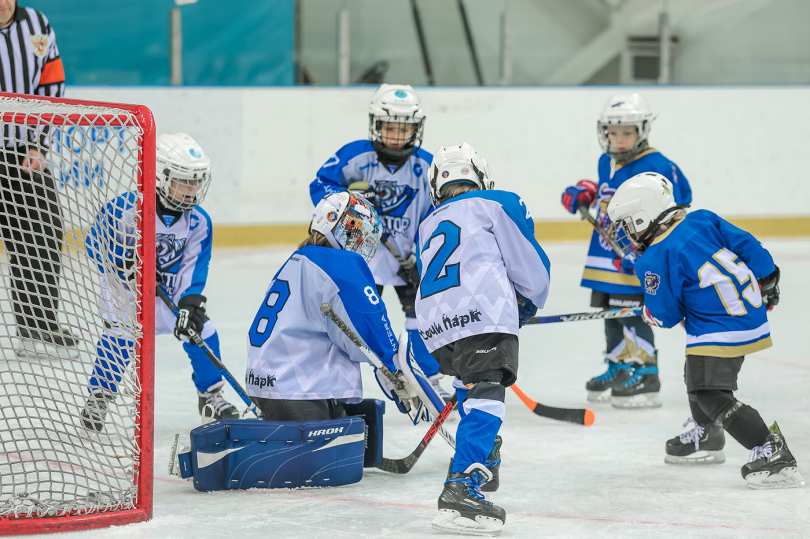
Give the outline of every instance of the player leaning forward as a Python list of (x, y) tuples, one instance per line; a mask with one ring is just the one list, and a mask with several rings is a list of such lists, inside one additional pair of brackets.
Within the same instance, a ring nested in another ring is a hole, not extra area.
[[(178, 306), (181, 316), (176, 317), (164, 303), (157, 298), (155, 305), (155, 331), (157, 335), (173, 333), (181, 342), (193, 368), (192, 378), (198, 392), (198, 407), (201, 415), (205, 406), (210, 405), (214, 419), (238, 418), (238, 410), (222, 397), (224, 378), (199, 347), (188, 342), (190, 328), (200, 335), (219, 358), (219, 338), (213, 323), (206, 315), (206, 298), (202, 295), (207, 279), (212, 247), (212, 226), (210, 217), (199, 205), (204, 198), (211, 180), (211, 161), (196, 142), (185, 133), (159, 135), (156, 144), (156, 263), (156, 285), (162, 287)], [(126, 318), (126, 309), (116, 305), (117, 291), (122, 285), (128, 301), (136, 302), (135, 287), (137, 193), (126, 193), (107, 203), (97, 216), (86, 241), (86, 251), (97, 263), (102, 275), (102, 294), (99, 301), (100, 311), (106, 327), (97, 344), (97, 358), (89, 385), (90, 397), (82, 414), (84, 427), (102, 431), (108, 406), (120, 392), (125, 370), (135, 349), (132, 321)]]
[(497, 435), (505, 415), (505, 389), (516, 381), (518, 362), (518, 328), (544, 304), (548, 295), (550, 262), (534, 237), (534, 224), (522, 200), (514, 193), (494, 190), (486, 163), (468, 143), (459, 146), (442, 148), (437, 151), (429, 172), (431, 196), (437, 209), (420, 224), (418, 252), (421, 280), (416, 306), (420, 334), (444, 374), (453, 376), (462, 418), (457, 431), (457, 445), (445, 485), (438, 502), (439, 514), (433, 521), (433, 528), (458, 533), (498, 534), (505, 520), (505, 510), (484, 499), (481, 491), (495, 491), (499, 485), (500, 439)]
[(801, 486), (804, 481), (776, 423), (768, 428), (756, 409), (737, 400), (732, 392), (737, 389), (737, 376), (746, 355), (770, 347), (771, 341), (767, 311), (779, 302), (779, 270), (768, 251), (750, 234), (730, 224), (710, 211), (702, 210), (687, 214), (675, 201), (671, 182), (659, 174), (645, 173), (633, 177), (618, 188), (608, 207), (608, 214), (621, 230), (617, 237), (627, 235), (641, 255), (635, 263), (635, 270), (643, 285), (645, 297), (644, 319), (651, 325), (670, 328), (683, 321), (687, 335), (685, 378), (694, 428), (666, 443), (666, 461), (672, 463), (723, 463), (724, 430), (752, 452), (749, 462), (742, 467), (742, 474), (751, 488), (779, 488)]

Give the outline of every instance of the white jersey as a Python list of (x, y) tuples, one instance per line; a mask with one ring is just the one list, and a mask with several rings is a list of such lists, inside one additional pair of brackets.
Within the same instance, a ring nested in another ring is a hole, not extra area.
[[(432, 206), (429, 196), (430, 190), (427, 175), (432, 159), (431, 153), (418, 148), (402, 166), (393, 170), (380, 163), (371, 142), (367, 140), (361, 140), (345, 145), (325, 163), (317, 173), (317, 177), (310, 185), (311, 198), (315, 205), (327, 194), (344, 190), (352, 183), (360, 181), (368, 183), (377, 193), (377, 206), (383, 225), (383, 236), (388, 238), (400, 254), (406, 258), (413, 252), (416, 233), (421, 222), (430, 211)], [(406, 284), (397, 274), (401, 266), (388, 249), (382, 244), (369, 264), (377, 284), (398, 286)]]
[(468, 336), (489, 333), (518, 334), (518, 315), (515, 291), (528, 298), (540, 309), (544, 306), (549, 290), (550, 262), (534, 236), (534, 223), (523, 201), (515, 194), (502, 191), (474, 191), (453, 198), (443, 203), (421, 224), (419, 232), (418, 259), (421, 281), (416, 300), (416, 311), (419, 330), (429, 352)]
[(391, 370), (395, 370), (393, 358), (397, 350), (397, 341), (391, 329), (384, 304), (377, 294), (373, 277), (364, 259), (354, 252), (317, 246), (306, 246), (294, 253), (275, 276), (255, 317), (247, 336), (247, 353), (246, 390), (248, 395), (263, 398), (296, 400), (339, 399), (353, 404), (363, 399), (360, 363), (369, 361), (360, 350), (319, 308), (326, 301), (340, 317)]

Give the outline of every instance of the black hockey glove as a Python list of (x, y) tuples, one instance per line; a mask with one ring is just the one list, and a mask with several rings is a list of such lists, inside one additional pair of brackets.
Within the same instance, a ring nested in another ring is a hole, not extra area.
[(352, 183), (348, 186), (348, 190), (358, 194), (367, 200), (378, 210), (377, 198), (377, 194), (374, 188), (368, 182), (357, 181)]
[(179, 340), (189, 342), (189, 330), (193, 330), (197, 335), (201, 335), (203, 326), (208, 319), (206, 315), (206, 297), (198, 294), (193, 294), (181, 298), (178, 303), (178, 314), (174, 331), (174, 336)]
[(774, 272), (758, 281), (761, 290), (762, 300), (766, 305), (769, 312), (779, 303), (780, 290), (778, 285), (780, 278), (780, 271), (777, 265)]
[(118, 274), (121, 279), (135, 284), (136, 274), (136, 262), (134, 256), (132, 258), (128, 257), (119, 259), (115, 266), (118, 270)]
[(538, 309), (533, 303), (533, 302), (515, 290), (517, 301), (518, 309), (519, 327), (523, 327), (530, 319), (536, 315)]
[(397, 275), (404, 280), (406, 284), (414, 287), (418, 287), (420, 283), (420, 277), (416, 262), (416, 257), (412, 252), (400, 266)]

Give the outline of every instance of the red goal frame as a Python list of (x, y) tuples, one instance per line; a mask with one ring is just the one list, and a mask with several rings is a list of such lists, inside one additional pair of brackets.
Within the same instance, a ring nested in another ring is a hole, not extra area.
[[(137, 318), (143, 329), (143, 339), (135, 345), (140, 362), (137, 370), (141, 388), (139, 408), (139, 420), (136, 426), (136, 436), (140, 438), (140, 452), (138, 465), (134, 468), (138, 494), (135, 508), (83, 514), (71, 514), (55, 517), (0, 517), (0, 535), (29, 534), (83, 530), (128, 524), (151, 519), (153, 510), (154, 436), (154, 350), (155, 272), (145, 270), (140, 272), (137, 283), (142, 291), (141, 310)], [(0, 121), (4, 124), (99, 126), (139, 126), (143, 131), (142, 145), (139, 150), (138, 160), (142, 164), (137, 184), (144, 197), (138, 208), (141, 219), (142, 240), (137, 251), (145, 268), (154, 268), (156, 264), (155, 256), (155, 143), (156, 137), (154, 117), (146, 106), (25, 95), (0, 92), (0, 97), (42, 101), (65, 104), (114, 108), (131, 113), (132, 117), (116, 117), (111, 114), (64, 114), (45, 112), (20, 113), (4, 112), (0, 102)]]

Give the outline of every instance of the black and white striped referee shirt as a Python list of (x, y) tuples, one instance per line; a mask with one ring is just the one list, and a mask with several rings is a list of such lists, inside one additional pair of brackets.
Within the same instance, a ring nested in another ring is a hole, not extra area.
[[(64, 70), (56, 42), (54, 31), (44, 14), (32, 8), (17, 6), (11, 25), (0, 32), (0, 91), (12, 93), (59, 97), (64, 96)], [(3, 126), (3, 141), (6, 148), (18, 147), (37, 142), (37, 131), (22, 127), (16, 127), (13, 136), (10, 126)], [(47, 145), (45, 141), (41, 139), (40, 144)]]

